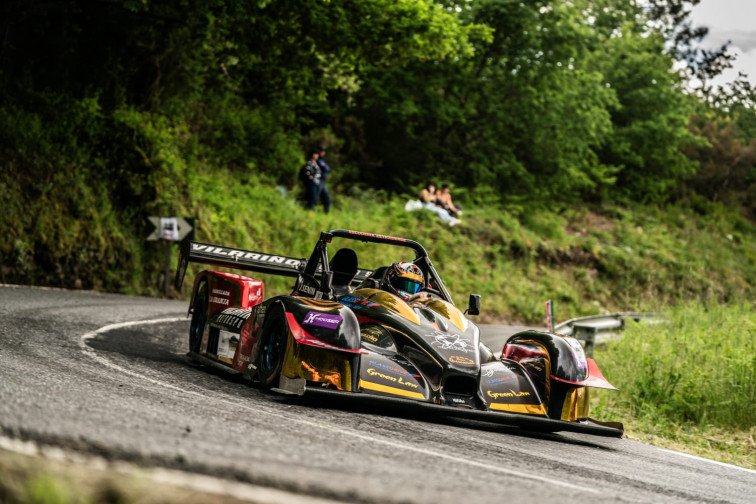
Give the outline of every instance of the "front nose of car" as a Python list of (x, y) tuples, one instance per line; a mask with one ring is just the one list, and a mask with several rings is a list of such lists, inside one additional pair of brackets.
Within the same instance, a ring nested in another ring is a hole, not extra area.
[(477, 409), (479, 400), (477, 397), (478, 385), (477, 373), (467, 372), (462, 372), (454, 370), (447, 370), (442, 382), (442, 398), (447, 405), (458, 407)]

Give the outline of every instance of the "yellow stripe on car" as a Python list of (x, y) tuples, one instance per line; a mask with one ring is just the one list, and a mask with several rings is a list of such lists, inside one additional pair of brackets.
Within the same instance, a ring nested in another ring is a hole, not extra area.
[(520, 413), (540, 415), (546, 415), (546, 411), (543, 404), (516, 404), (494, 403), (489, 404), (489, 409), (516, 413)]
[(397, 395), (405, 397), (415, 398), (420, 399), (425, 399), (424, 395), (418, 392), (414, 392), (393, 387), (370, 382), (364, 380), (360, 380), (359, 384), (361, 388), (365, 389)]

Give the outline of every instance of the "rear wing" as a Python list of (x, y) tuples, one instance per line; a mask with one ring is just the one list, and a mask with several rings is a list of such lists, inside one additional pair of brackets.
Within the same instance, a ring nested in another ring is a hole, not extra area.
[[(283, 276), (296, 277), (303, 271), (308, 259), (265, 254), (258, 252), (254, 252), (185, 240), (181, 242), (180, 249), (179, 263), (174, 280), (174, 286), (177, 290), (181, 289), (188, 264), (191, 262), (242, 270)], [(352, 283), (360, 282), (369, 276), (373, 271), (359, 269)], [(319, 266), (318, 273), (322, 270)]]

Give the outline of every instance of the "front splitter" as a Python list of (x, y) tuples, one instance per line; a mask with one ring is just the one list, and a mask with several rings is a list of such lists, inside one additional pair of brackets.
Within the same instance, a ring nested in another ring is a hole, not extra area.
[(448, 418), (461, 418), (521, 428), (525, 430), (541, 432), (572, 432), (607, 437), (622, 437), (625, 429), (621, 423), (605, 423), (590, 419), (574, 422), (551, 419), (546, 417), (514, 413), (485, 411), (432, 404), (400, 398), (395, 398), (364, 393), (354, 393), (312, 388), (307, 387), (304, 392), (304, 397), (317, 402), (329, 402), (353, 405), (370, 406), (372, 411), (383, 406), (388, 409), (397, 410), (408, 413), (437, 418), (441, 416)]

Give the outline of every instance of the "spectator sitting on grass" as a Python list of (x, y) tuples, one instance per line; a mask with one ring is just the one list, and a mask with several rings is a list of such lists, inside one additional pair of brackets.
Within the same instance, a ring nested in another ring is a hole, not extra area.
[(453, 226), (459, 223), (459, 219), (453, 217), (443, 208), (437, 205), (437, 201), (438, 195), (435, 183), (429, 182), (425, 188), (423, 188), (420, 194), (420, 199), (422, 203), (422, 208), (435, 212), (443, 221), (451, 226)]
[(444, 183), (440, 192), (437, 196), (436, 200), (436, 204), (443, 208), (445, 210), (453, 217), (458, 217), (461, 213), (461, 208), (453, 203), (452, 198), (450, 192), (450, 187), (448, 183)]
[(434, 182), (429, 182), (426, 187), (423, 188), (420, 193), (420, 199), (423, 204), (431, 203), (435, 203), (437, 197), (436, 190), (436, 186)]

